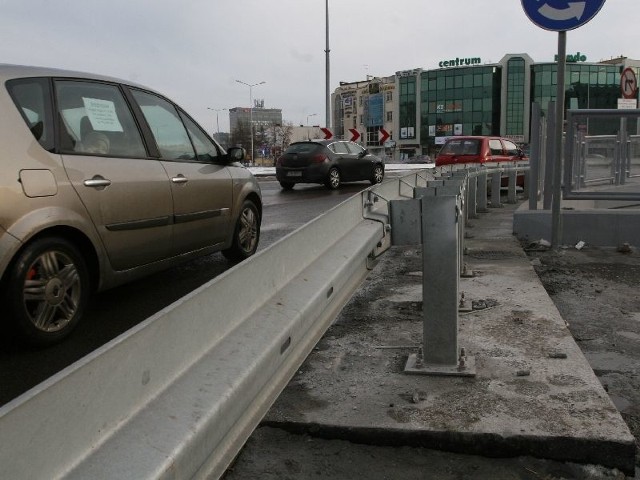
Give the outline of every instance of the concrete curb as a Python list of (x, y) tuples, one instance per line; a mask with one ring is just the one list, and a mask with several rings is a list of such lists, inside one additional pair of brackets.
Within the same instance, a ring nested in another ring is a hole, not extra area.
[(369, 444), (419, 446), (495, 457), (525, 455), (557, 460), (601, 465), (634, 474), (635, 440), (589, 365), (511, 232), (514, 206), (491, 210), (467, 230), (475, 238), (467, 239), (465, 260), (476, 277), (461, 279), (460, 290), (467, 301), (489, 299), (497, 301), (497, 306), (460, 316), (459, 344), (476, 359), (476, 378), (409, 376), (402, 373), (408, 353), (415, 353), (422, 337), (421, 249), (414, 247), (394, 247), (386, 254), (265, 417), (264, 424), (316, 436)]

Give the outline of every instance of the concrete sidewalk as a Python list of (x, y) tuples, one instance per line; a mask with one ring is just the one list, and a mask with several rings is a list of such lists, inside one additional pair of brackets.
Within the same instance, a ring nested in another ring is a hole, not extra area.
[[(386, 253), (263, 420), (263, 425), (314, 438), (345, 440), (356, 444), (415, 447), (489, 457), (534, 457), (562, 462), (600, 465), (634, 475), (635, 440), (581, 352), (516, 239), (512, 235), (514, 205), (506, 205), (472, 220), (467, 232), (465, 262), (475, 277), (461, 279), (460, 290), (468, 304), (482, 299), (495, 306), (460, 315), (459, 345), (475, 358), (477, 375), (473, 378), (416, 376), (402, 373), (408, 354), (415, 353), (422, 342), (422, 263), (420, 247), (394, 247)], [(260, 459), (260, 451), (273, 453), (280, 434), (264, 426), (255, 431), (228, 478), (265, 478), (264, 464), (274, 471), (274, 459)], [(280, 442), (300, 451), (286, 451), (287, 458), (303, 458), (307, 443), (288, 439)], [(351, 459), (342, 474), (335, 464), (333, 478), (350, 478)], [(451, 470), (463, 462), (452, 457), (446, 463)], [(515, 476), (507, 468), (505, 478), (558, 478)], [(391, 478), (415, 478), (398, 470)], [(519, 461), (517, 469), (533, 472)], [(598, 478), (579, 473), (574, 478)], [(358, 472), (371, 468), (365, 461)], [(448, 478), (486, 478), (484, 476), (465, 476)], [(303, 473), (288, 478), (308, 478)], [(418, 478), (445, 478), (437, 475)], [(536, 463), (535, 472), (543, 468)]]

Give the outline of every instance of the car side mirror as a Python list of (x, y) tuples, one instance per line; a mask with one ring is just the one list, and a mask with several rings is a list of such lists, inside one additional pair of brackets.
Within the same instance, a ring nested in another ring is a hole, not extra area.
[(228, 157), (230, 161), (235, 162), (241, 162), (245, 159), (246, 153), (245, 149), (241, 147), (230, 147), (227, 152)]
[(362, 158), (364, 157), (369, 153), (367, 149), (365, 149), (360, 152), (358, 156), (360, 157), (358, 158)]

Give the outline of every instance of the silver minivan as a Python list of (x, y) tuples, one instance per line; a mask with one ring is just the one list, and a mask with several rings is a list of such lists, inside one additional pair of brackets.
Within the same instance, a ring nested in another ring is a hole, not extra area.
[(198, 256), (220, 251), (232, 261), (240, 261), (255, 253), (259, 240), (262, 204), (259, 182), (242, 166), (243, 148), (222, 149), (181, 107), (151, 89), (115, 78), (44, 68), (0, 64), (0, 286), (5, 307), (3, 314), (19, 335), (31, 343), (41, 345), (57, 342), (69, 334), (81, 317), (92, 292), (106, 289)]

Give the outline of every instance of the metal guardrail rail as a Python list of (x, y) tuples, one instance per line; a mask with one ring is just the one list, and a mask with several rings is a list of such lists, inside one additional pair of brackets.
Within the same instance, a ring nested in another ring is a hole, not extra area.
[[(0, 478), (13, 480), (41, 478), (90, 479), (156, 479), (215, 478), (221, 476), (274, 401), (370, 270), (375, 259), (390, 246), (389, 221), (389, 201), (413, 196), (414, 187), (424, 186), (436, 177), (424, 170), (399, 179), (388, 180), (353, 197), (181, 299), (0, 409)], [(492, 171), (496, 178), (517, 167), (504, 166), (469, 170), (461, 175), (471, 181)], [(240, 287), (252, 295), (237, 295)]]
[[(623, 110), (593, 109), (589, 110), (567, 110), (567, 134), (565, 138), (563, 184), (562, 199), (573, 200), (613, 200), (640, 201), (637, 181), (631, 181), (638, 177), (637, 162), (637, 135), (632, 135), (629, 130), (630, 123), (640, 121), (640, 110)], [(580, 130), (591, 121), (607, 121), (615, 123), (617, 127), (617, 136), (598, 136), (588, 137)], [(596, 159), (588, 160), (589, 146), (595, 151), (600, 149), (605, 155), (600, 155), (604, 164), (599, 166), (601, 175), (594, 174)], [(589, 183), (603, 183), (603, 181), (615, 187), (626, 185), (626, 189), (616, 188), (580, 191)]]

